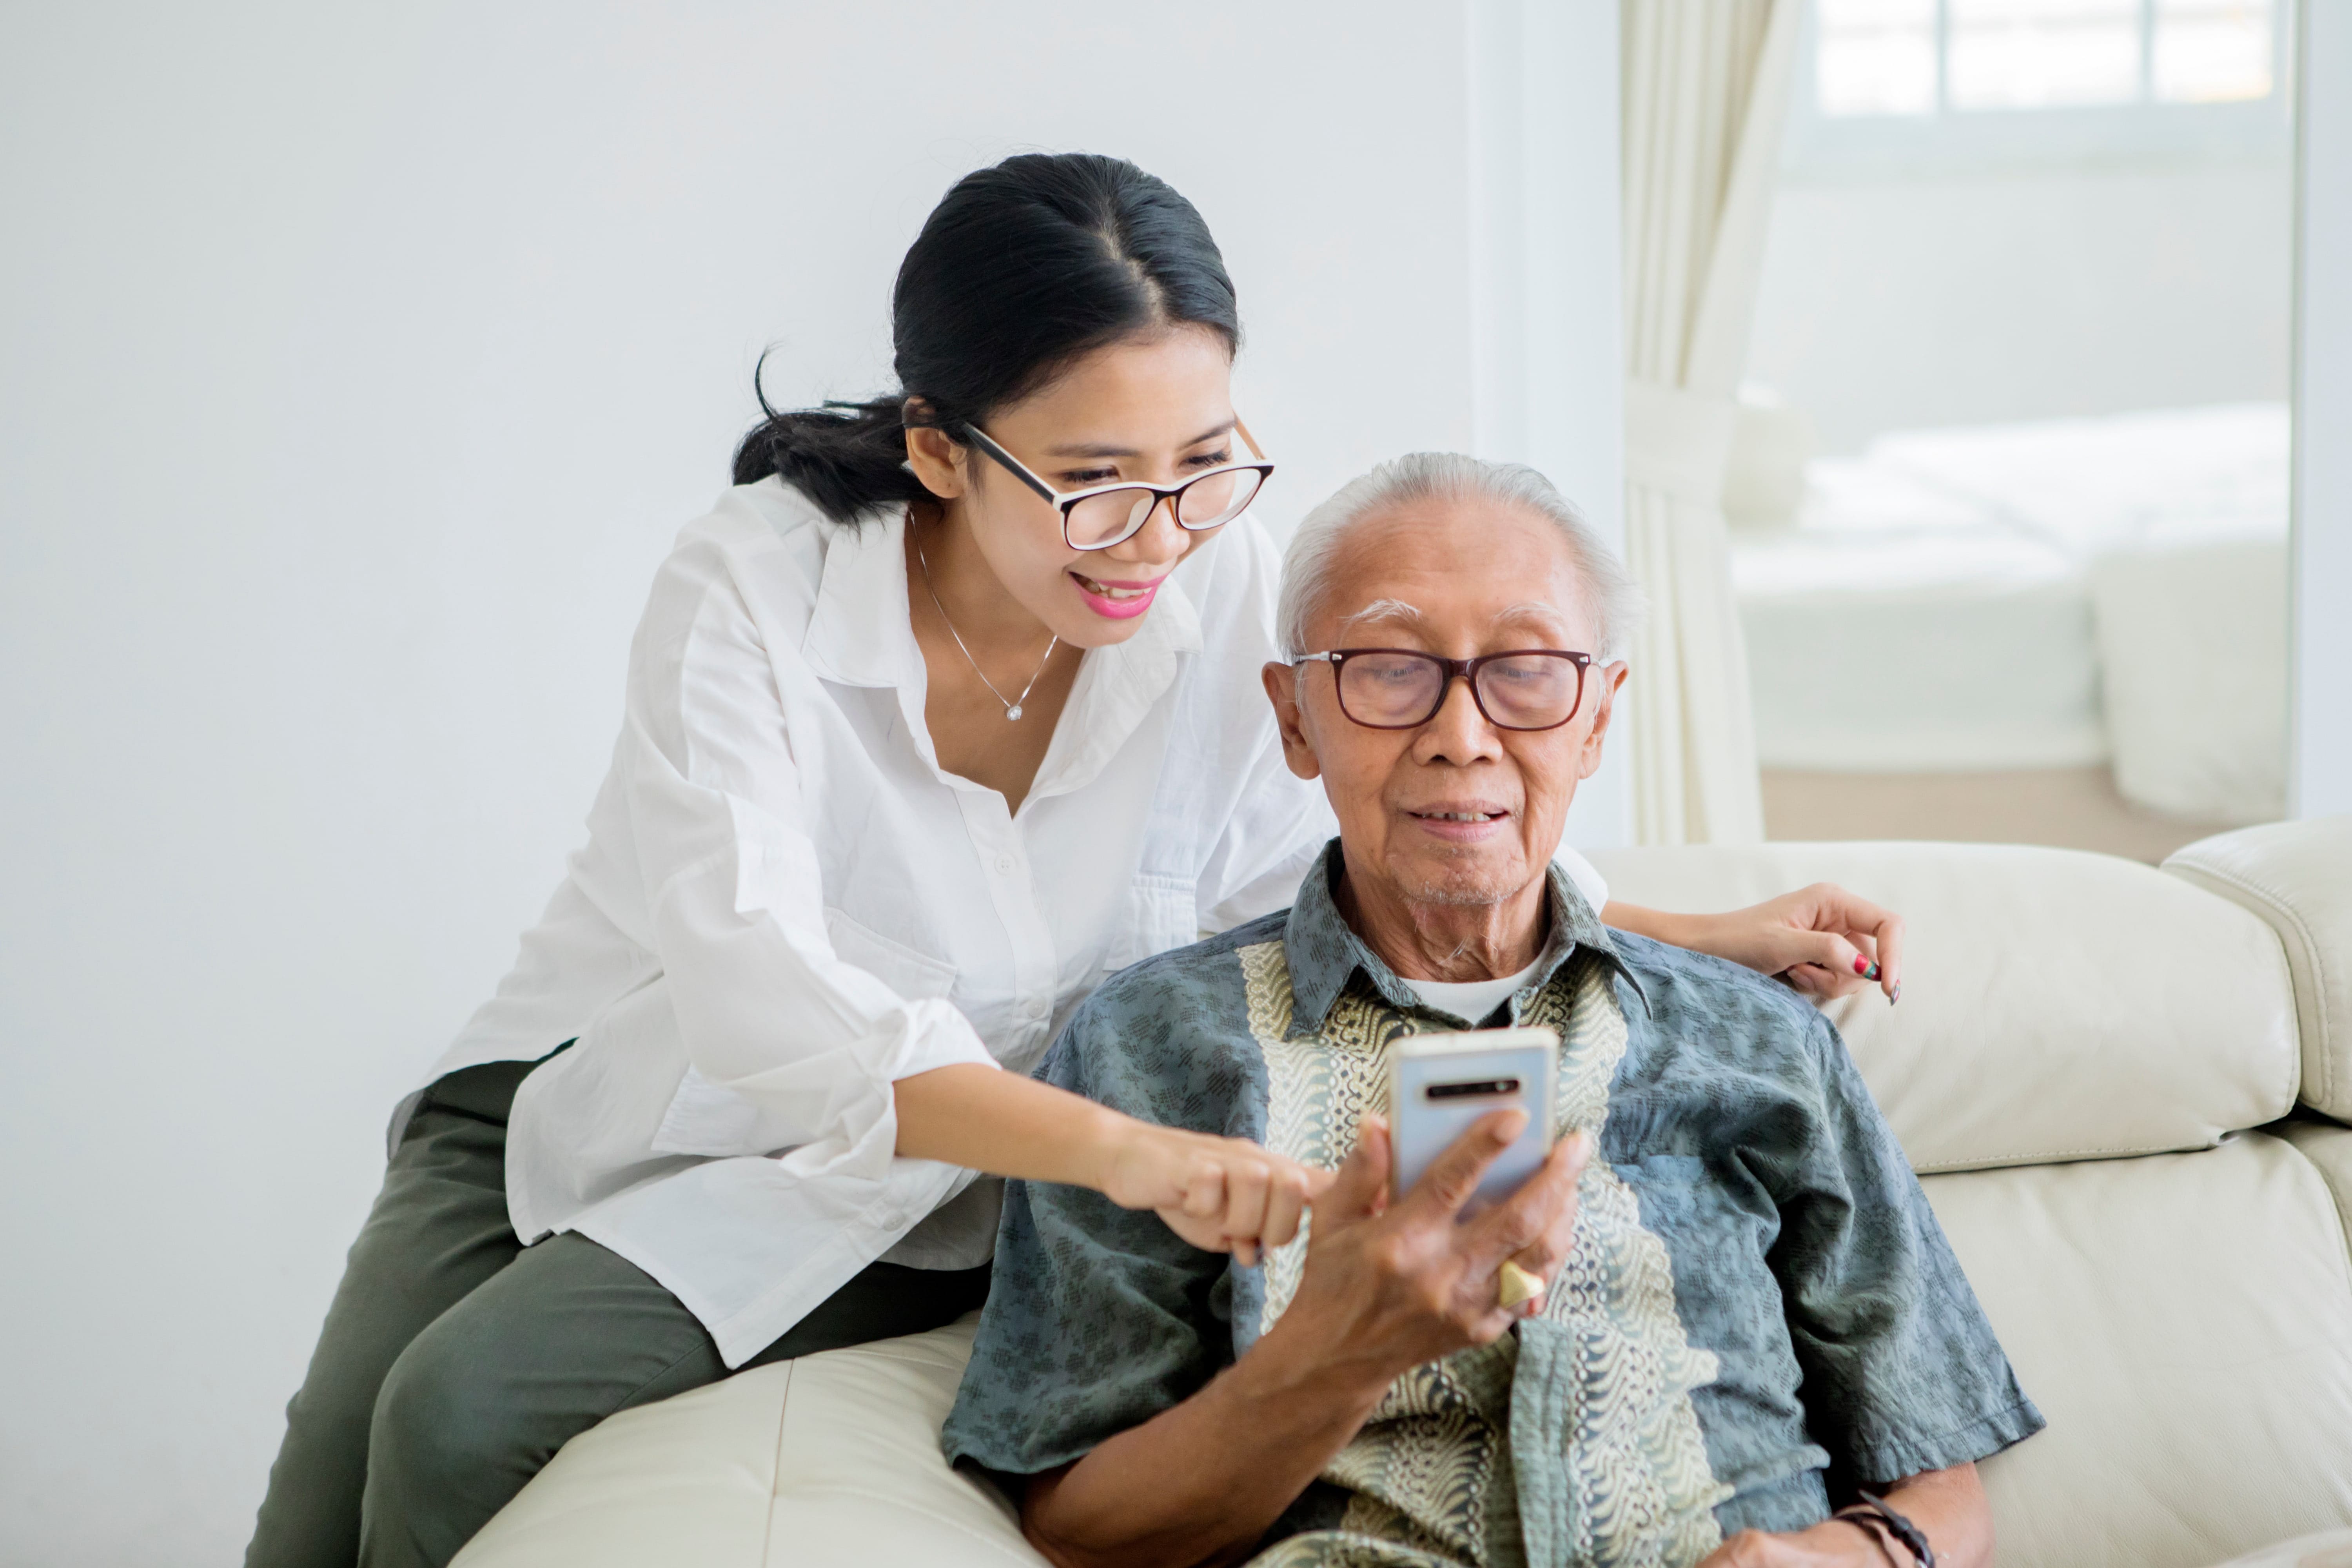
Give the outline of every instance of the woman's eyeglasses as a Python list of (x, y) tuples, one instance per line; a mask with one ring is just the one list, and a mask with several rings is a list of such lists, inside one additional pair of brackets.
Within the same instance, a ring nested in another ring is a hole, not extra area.
[(1185, 530), (1198, 531), (1220, 527), (1242, 513), (1274, 470), (1238, 418), (1234, 426), (1259, 461), (1220, 466), (1199, 474), (1173, 488), (1130, 481), (1058, 492), (973, 424), (962, 427), (974, 445), (1060, 511), (1065, 542), (1074, 550), (1095, 551), (1116, 545), (1139, 532), (1161, 501), (1166, 501), (1175, 521)]
[(1454, 677), (1466, 680), (1479, 711), (1499, 730), (1544, 731), (1567, 723), (1580, 709), (1585, 673), (1594, 660), (1591, 654), (1550, 649), (1516, 650), (1456, 660), (1412, 649), (1354, 648), (1307, 654), (1297, 662), (1327, 662), (1332, 666), (1339, 705), (1346, 718), (1370, 728), (1397, 730), (1419, 728), (1438, 715)]

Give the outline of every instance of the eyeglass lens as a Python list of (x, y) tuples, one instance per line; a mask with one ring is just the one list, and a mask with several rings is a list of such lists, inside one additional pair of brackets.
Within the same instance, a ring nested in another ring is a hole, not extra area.
[[(1067, 539), (1074, 548), (1098, 548), (1122, 541), (1140, 530), (1160, 498), (1152, 489), (1122, 488), (1086, 498), (1067, 509)], [(1263, 475), (1252, 468), (1206, 473), (1181, 489), (1176, 500), (1177, 519), (1185, 529), (1202, 530), (1226, 523), (1245, 509), (1258, 489)]]
[[(1414, 728), (1433, 719), (1443, 703), (1450, 677), (1445, 667), (1429, 656), (1401, 652), (1351, 655), (1338, 666), (1339, 693), (1343, 710), (1356, 722), (1384, 728)], [(1536, 730), (1556, 727), (1573, 716), (1580, 698), (1581, 670), (1574, 660), (1546, 652), (1496, 658), (1477, 667), (1474, 691), (1483, 713), (1500, 728)]]

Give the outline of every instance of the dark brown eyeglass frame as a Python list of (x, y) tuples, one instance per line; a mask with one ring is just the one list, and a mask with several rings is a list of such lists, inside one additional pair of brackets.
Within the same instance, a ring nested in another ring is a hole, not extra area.
[[(965, 422), (961, 427), (971, 442), (1059, 511), (1065, 542), (1070, 549), (1091, 552), (1113, 547), (1139, 532), (1163, 501), (1169, 505), (1171, 517), (1187, 531), (1205, 531), (1229, 523), (1255, 499), (1275, 469), (1238, 416), (1233, 426), (1258, 462), (1223, 464), (1193, 476), (1176, 487), (1162, 487), (1141, 481), (1122, 480), (1070, 492), (1058, 491), (972, 423)], [(1154, 497), (1152, 503), (1137, 515), (1137, 520), (1120, 536), (1092, 544), (1079, 544), (1070, 537), (1070, 516), (1077, 505), (1095, 497), (1121, 490), (1148, 491)], [(1255, 471), (1259, 477), (1249, 500), (1234, 512), (1213, 522), (1194, 524), (1183, 521), (1181, 498), (1184, 491), (1202, 482), (1240, 470)]]
[[(1481, 715), (1496, 729), (1520, 732), (1539, 732), (1558, 728), (1571, 721), (1580, 710), (1588, 673), (1596, 660), (1591, 654), (1549, 648), (1510, 649), (1465, 659), (1449, 658), (1420, 649), (1387, 647), (1358, 647), (1304, 654), (1297, 663), (1327, 662), (1333, 668), (1335, 695), (1344, 716), (1363, 727), (1383, 730), (1412, 730), (1427, 724), (1442, 710), (1455, 679), (1464, 679)], [(1360, 718), (1348, 709), (1341, 675), (1342, 668), (1349, 659), (1371, 654), (1410, 658), (1439, 666), (1444, 674), (1431, 707), (1421, 718), (1407, 723), (1374, 724)], [(1565, 716), (1551, 724), (1530, 726), (1512, 725), (1500, 721), (1487, 709), (1476, 677), (1487, 664), (1533, 656), (1567, 659), (1577, 668), (1577, 693)]]

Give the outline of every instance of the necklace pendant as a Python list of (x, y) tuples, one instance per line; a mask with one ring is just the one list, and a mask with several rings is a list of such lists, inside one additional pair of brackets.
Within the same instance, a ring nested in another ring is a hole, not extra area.
[(1021, 704), (1015, 703), (1007, 708), (1005, 716), (1008, 721), (1018, 721), (1023, 715), (1023, 708)]

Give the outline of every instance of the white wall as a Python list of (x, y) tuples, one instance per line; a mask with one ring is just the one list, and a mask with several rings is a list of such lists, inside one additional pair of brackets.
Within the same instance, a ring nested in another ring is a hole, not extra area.
[[(1250, 329), (1239, 403), (1283, 468), (1265, 509), (1279, 524), (1379, 456), (1471, 439), (1465, 11), (1398, 0), (1188, 8), (728, 4), (334, 6), (244, 0), (229, 5), (9, 6), (0, 20), (0, 1339), (12, 1348), (0, 1415), (0, 1563), (182, 1564), (234, 1561), (320, 1316), (380, 1172), (383, 1117), (499, 973), (557, 876), (608, 752), (629, 627), (666, 542), (719, 489), (760, 346), (782, 342), (771, 389), (792, 399), (883, 385), (890, 272), (926, 210), (956, 174), (1024, 146), (1129, 154), (1194, 198), (1223, 242)], [(1614, 257), (1613, 210), (1587, 222), (1591, 245)], [(1611, 362), (1561, 373), (1613, 389)]]
[(2302, 14), (2302, 121), (2299, 138), (2297, 422), (2294, 574), (2295, 603), (2290, 799), (2293, 815), (2305, 817), (2352, 813), (2352, 449), (2345, 433), (2352, 430), (2352, 0), (2306, 0)]
[(1894, 178), (1785, 176), (1774, 210), (1748, 371), (1812, 416), (1824, 452), (1853, 452), (1881, 431), (2288, 396), (2293, 177), (2282, 158), (2224, 163), (2056, 167)]

